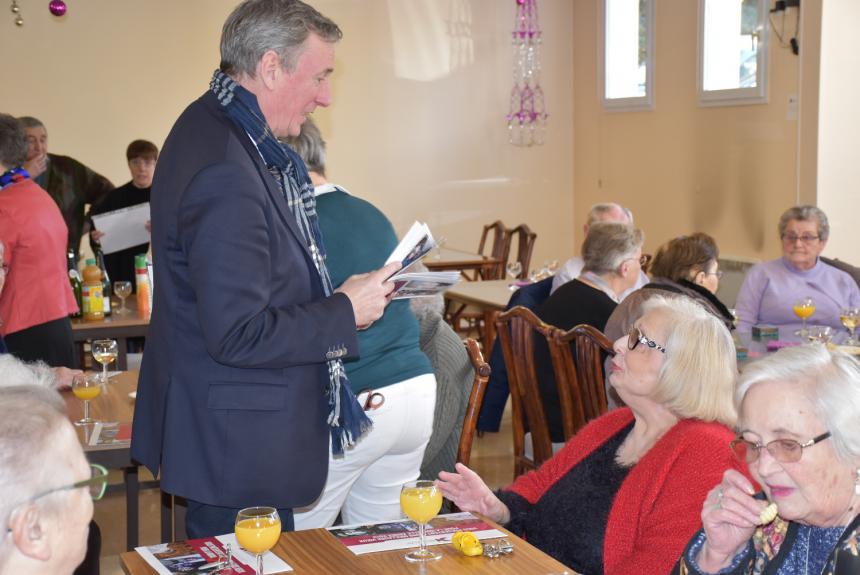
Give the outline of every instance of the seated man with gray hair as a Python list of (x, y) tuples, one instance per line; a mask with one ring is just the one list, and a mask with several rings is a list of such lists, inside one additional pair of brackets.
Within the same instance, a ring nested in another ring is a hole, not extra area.
[[(89, 528), (93, 512), (91, 489), (101, 493), (107, 477), (104, 469), (90, 466), (85, 458), (76, 434), (66, 415), (63, 401), (56, 392), (31, 381), (27, 384), (0, 388), (0, 488), (4, 494), (0, 501), (0, 518), (3, 528), (0, 534), (0, 575), (64, 575), (73, 573), (86, 555)], [(3, 373), (1, 386), (8, 382)]]
[[(599, 203), (593, 205), (589, 211), (586, 222), (583, 227), (583, 233), (587, 238), (591, 226), (599, 222), (615, 222), (627, 224), (633, 224), (633, 215), (630, 210), (616, 203)], [(565, 262), (561, 268), (554, 275), (551, 290), (552, 294), (563, 285), (578, 277), (583, 270), (585, 262), (582, 256), (574, 256)], [(621, 301), (630, 293), (649, 283), (649, 277), (642, 270), (635, 285), (618, 296), (617, 303)]]

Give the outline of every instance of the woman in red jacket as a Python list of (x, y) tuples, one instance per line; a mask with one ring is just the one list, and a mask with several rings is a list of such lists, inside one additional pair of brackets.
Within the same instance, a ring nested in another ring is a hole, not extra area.
[(719, 482), (725, 469), (740, 466), (729, 448), (736, 416), (732, 398), (736, 374), (735, 348), (727, 328), (700, 305), (687, 298), (665, 299), (656, 295), (643, 305), (643, 314), (628, 334), (616, 341), (609, 380), (628, 407), (609, 412), (586, 426), (541, 468), (518, 478), (512, 485), (494, 494), (474, 471), (458, 464), (456, 473), (441, 472), (439, 483), (444, 495), (464, 510), (477, 511), (500, 523), (583, 575), (639, 575), (669, 572), (692, 534), (699, 528), (701, 507), (710, 487)]

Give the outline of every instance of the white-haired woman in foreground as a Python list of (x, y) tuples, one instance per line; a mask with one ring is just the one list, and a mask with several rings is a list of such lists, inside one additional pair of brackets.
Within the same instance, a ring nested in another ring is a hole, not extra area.
[(787, 349), (745, 367), (735, 396), (739, 405), (739, 437), (731, 443), (738, 458), (746, 462), (764, 494), (755, 495), (752, 482), (734, 471), (727, 471), (722, 482), (709, 493), (701, 514), (704, 528), (693, 538), (674, 573), (789, 574), (859, 574), (858, 535), (860, 504), (860, 365), (854, 358), (818, 345)]

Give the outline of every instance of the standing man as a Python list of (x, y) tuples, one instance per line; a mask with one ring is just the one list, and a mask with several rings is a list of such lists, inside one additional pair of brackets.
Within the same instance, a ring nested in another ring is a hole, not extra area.
[(71, 157), (48, 153), (48, 136), (44, 123), (33, 117), (26, 116), (17, 118), (24, 128), (28, 145), (27, 159), (23, 166), (33, 180), (48, 192), (58, 205), (68, 228), (68, 247), (79, 253), (81, 238), (88, 226), (85, 221), (85, 206), (98, 204), (114, 187), (110, 181)]
[(386, 279), (400, 267), (397, 263), (347, 280), (332, 293), (310, 181), (301, 159), (277, 139), (298, 135), (306, 116), (318, 106), (329, 106), (335, 44), (342, 35), (336, 24), (299, 0), (245, 0), (228, 18), (222, 30), (220, 70), (214, 72), (209, 91), (182, 112), (166, 141), (156, 170), (151, 197), (155, 301), (142, 369), (133, 430), (132, 456), (157, 474), (160, 466), (162, 489), (190, 500), (185, 526), (191, 538), (231, 532), (238, 509), (262, 504), (279, 508), (284, 529), (293, 528), (292, 508), (310, 504), (321, 492), (327, 475), (328, 447), (338, 454), (368, 429), (370, 423), (350, 391), (341, 359), (357, 355), (356, 326), (366, 327), (381, 316), (394, 285)]
[[(633, 216), (630, 210), (616, 203), (599, 203), (592, 206), (588, 214), (587, 221), (583, 228), (584, 237), (588, 235), (590, 226), (597, 222), (615, 222), (627, 224), (633, 224)], [(565, 262), (554, 276), (551, 289), (552, 293), (566, 283), (578, 277), (584, 268), (584, 259), (580, 256), (574, 256)], [(641, 288), (650, 281), (644, 271), (640, 271), (639, 279), (633, 287), (618, 295), (618, 301), (622, 300), (631, 292)]]

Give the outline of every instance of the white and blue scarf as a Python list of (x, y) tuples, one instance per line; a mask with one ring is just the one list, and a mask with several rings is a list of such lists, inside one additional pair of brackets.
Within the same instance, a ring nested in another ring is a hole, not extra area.
[[(216, 70), (210, 84), (210, 89), (233, 122), (248, 134), (257, 147), (268, 169), (278, 184), (302, 234), (319, 276), (326, 298), (334, 292), (325, 261), (325, 251), (311, 182), (305, 164), (297, 153), (277, 140), (260, 109), (256, 97), (220, 70)], [(347, 446), (354, 445), (358, 438), (371, 429), (372, 423), (361, 408), (351, 390), (342, 360), (328, 360), (329, 384), (326, 391), (330, 409), (328, 420), (331, 432), (331, 450), (336, 455), (341, 454)]]

